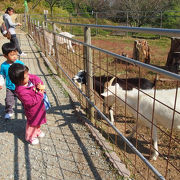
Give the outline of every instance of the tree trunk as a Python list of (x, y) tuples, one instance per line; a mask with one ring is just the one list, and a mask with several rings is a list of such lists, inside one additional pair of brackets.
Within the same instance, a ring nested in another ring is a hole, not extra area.
[(171, 46), (170, 50), (168, 54), (166, 65), (170, 71), (172, 71), (176, 73), (180, 74), (180, 38), (178, 37), (172, 37), (171, 40)]
[(149, 65), (150, 61), (150, 49), (149, 45), (148, 45), (146, 40), (138, 40), (134, 41), (133, 57), (133, 59), (146, 63), (148, 63)]

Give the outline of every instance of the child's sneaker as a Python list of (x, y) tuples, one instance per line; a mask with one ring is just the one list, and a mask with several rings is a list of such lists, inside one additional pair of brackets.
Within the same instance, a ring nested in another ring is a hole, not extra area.
[(39, 144), (39, 139), (38, 138), (34, 138), (30, 143), (30, 144), (35, 145)]
[(45, 133), (41, 131), (41, 132), (38, 137), (43, 138), (45, 135)]
[(11, 119), (14, 114), (15, 113), (6, 113), (4, 117), (6, 119)]

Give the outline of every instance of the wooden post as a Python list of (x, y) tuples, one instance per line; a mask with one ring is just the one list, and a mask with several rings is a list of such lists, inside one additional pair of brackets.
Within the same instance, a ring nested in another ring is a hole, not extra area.
[(149, 65), (150, 61), (150, 49), (149, 45), (148, 45), (146, 40), (138, 40), (134, 41), (133, 57), (133, 59), (146, 63), (148, 63)]
[[(86, 62), (85, 63), (85, 69), (87, 73), (87, 84), (86, 93), (89, 98), (91, 102), (94, 102), (94, 95), (92, 89), (93, 91), (93, 77), (92, 79), (93, 75), (92, 56), (92, 52), (90, 47), (85, 46), (84, 49), (84, 57)], [(91, 31), (89, 27), (85, 27), (84, 30), (84, 42), (87, 44), (91, 45)], [(88, 102), (88, 118), (90, 118), (91, 122), (94, 123), (94, 109)]]
[(37, 28), (36, 24), (37, 24), (35, 19), (34, 24), (34, 28), (35, 32), (34, 30), (35, 34), (35, 40), (37, 44)]
[(32, 36), (34, 39), (34, 31), (33, 20), (31, 20), (31, 28)]
[(40, 24), (38, 19), (37, 26), (37, 37), (38, 43), (37, 41), (38, 44), (41, 48), (42, 49), (41, 45), (40, 34), (40, 28), (39, 24)]
[(47, 58), (47, 53), (48, 55), (47, 51), (47, 47), (45, 35), (45, 22), (43, 21), (42, 23), (43, 27), (42, 31), (43, 29), (43, 34), (44, 48), (44, 53)]
[[(55, 23), (52, 23), (53, 31), (54, 43), (53, 41), (55, 54), (56, 64), (60, 63), (59, 62), (58, 59), (59, 61), (58, 53), (58, 49), (56, 41), (56, 27)], [(61, 71), (58, 66), (58, 64), (56, 67), (57, 74), (61, 77), (62, 77)]]
[(33, 20), (31, 20), (31, 31), (33, 37), (34, 35), (34, 31)]
[(176, 73), (180, 74), (180, 37), (172, 37), (171, 40), (171, 46), (170, 50), (168, 54), (166, 65), (170, 71), (172, 71)]
[[(72, 16), (70, 12), (69, 17), (69, 23), (72, 23)], [(72, 26), (70, 26), (70, 30), (71, 34), (73, 34), (73, 30)]]
[(30, 26), (31, 28), (30, 23), (30, 16), (29, 14), (27, 18), (28, 22), (27, 25), (28, 23), (28, 34), (30, 34), (31, 30)]
[(47, 18), (48, 10), (44, 10), (44, 25), (47, 29)]
[[(96, 12), (95, 15), (95, 23), (97, 26), (98, 22), (98, 12)], [(96, 27), (96, 37), (98, 33), (98, 29)]]
[[(126, 25), (128, 28), (129, 24), (129, 14), (127, 10), (126, 15)], [(126, 36), (128, 37), (128, 32), (126, 32)]]
[(33, 38), (35, 39), (36, 32), (35, 27), (35, 21), (33, 21)]

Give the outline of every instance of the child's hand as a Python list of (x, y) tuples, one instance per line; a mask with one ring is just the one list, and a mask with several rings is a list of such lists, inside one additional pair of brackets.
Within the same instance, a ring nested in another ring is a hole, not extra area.
[(39, 91), (35, 88), (32, 89), (37, 93)]
[(43, 91), (45, 90), (41, 89), (38, 91), (43, 94), (45, 92)]
[(40, 82), (37, 86), (37, 87), (39, 90), (43, 90), (44, 92), (45, 88), (45, 85), (42, 85)]
[(4, 86), (0, 86), (0, 91), (3, 87)]

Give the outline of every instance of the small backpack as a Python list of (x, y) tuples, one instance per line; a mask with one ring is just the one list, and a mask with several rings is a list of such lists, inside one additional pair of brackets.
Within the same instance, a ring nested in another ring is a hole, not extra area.
[(0, 30), (3, 36), (6, 37), (8, 38), (6, 39), (11, 39), (11, 35), (9, 31), (7, 29), (4, 22), (1, 24)]

